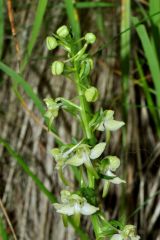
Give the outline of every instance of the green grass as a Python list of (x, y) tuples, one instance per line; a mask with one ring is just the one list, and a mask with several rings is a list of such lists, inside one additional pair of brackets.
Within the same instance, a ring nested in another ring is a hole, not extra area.
[[(131, 50), (130, 37), (131, 32), (129, 31), (128, 31), (123, 34), (121, 34), (120, 39), (120, 49), (121, 69), (121, 75), (122, 73), (121, 79), (122, 83), (122, 87), (123, 97), (122, 95), (123, 101), (123, 115), (125, 122), (127, 119), (129, 103), (129, 89), (130, 69), (130, 54)], [(122, 32), (126, 31), (124, 30), (130, 28), (131, 23), (131, 4), (130, 0), (126, 1), (123, 0), (122, 2), (121, 9), (121, 32)]]
[(105, 2), (90, 2), (92, 1), (88, 2), (86, 1), (84, 2), (76, 2), (75, 5), (76, 8), (99, 8), (112, 7), (116, 5), (112, 3), (107, 2), (109, 3)]
[[(160, 71), (159, 62), (156, 54), (155, 51), (154, 47), (150, 39), (145, 26), (143, 25), (145, 24), (139, 24), (136, 28), (137, 33), (142, 45), (147, 62), (151, 73), (154, 85), (156, 92), (156, 97), (157, 107), (160, 108)], [(135, 26), (139, 21), (137, 17), (133, 17), (132, 20)]]
[(8, 236), (5, 225), (3, 222), (2, 218), (0, 216), (0, 239), (3, 240), (8, 240), (9, 239)]
[(18, 164), (19, 164), (29, 177), (31, 177), (35, 184), (37, 185), (41, 192), (43, 192), (47, 197), (51, 203), (55, 203), (57, 201), (55, 196), (47, 189), (41, 181), (30, 169), (23, 159), (10, 145), (5, 139), (0, 138), (0, 144), (4, 146), (10, 155), (11, 156), (12, 156), (14, 160), (16, 160)]
[(4, 42), (4, 8), (3, 3), (4, 5), (3, 0), (0, 0), (0, 58), (1, 60), (3, 48)]
[[(21, 86), (27, 95), (33, 102), (43, 117), (46, 110), (45, 109), (44, 105), (40, 99), (37, 95), (33, 90), (31, 86), (25, 81), (21, 75), (17, 73), (12, 69), (6, 65), (4, 63), (0, 62), (0, 69), (12, 79), (13, 85), (20, 100), (22, 98), (19, 92), (18, 91), (18, 86)], [(51, 129), (53, 135), (54, 135), (56, 142), (60, 145), (64, 144), (63, 143), (62, 141), (56, 133), (55, 129), (53, 126)], [(46, 123), (48, 126), (48, 122), (49, 122), (46, 118)]]
[(74, 2), (71, 0), (64, 0), (66, 11), (70, 25), (74, 34), (74, 36), (75, 40), (79, 39), (81, 35), (81, 31), (80, 26), (78, 13), (74, 5)]
[(38, 4), (35, 17), (33, 24), (33, 26), (29, 40), (28, 39), (28, 44), (26, 48), (25, 54), (22, 61), (20, 68), (20, 72), (22, 72), (26, 69), (25, 68), (29, 62), (30, 58), (32, 54), (33, 49), (35, 46), (38, 36), (40, 32), (44, 15), (46, 11), (48, 0), (39, 0), (38, 3)]

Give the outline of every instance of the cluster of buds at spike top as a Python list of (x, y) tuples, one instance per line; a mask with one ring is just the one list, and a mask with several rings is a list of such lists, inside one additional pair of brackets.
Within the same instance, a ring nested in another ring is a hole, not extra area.
[(88, 76), (93, 67), (93, 62), (91, 58), (88, 58), (88, 56), (85, 52), (87, 48), (88, 44), (93, 44), (96, 40), (96, 36), (92, 33), (87, 33), (82, 39), (81, 37), (81, 41), (85, 40), (85, 43), (83, 47), (76, 53), (71, 49), (75, 49), (76, 42), (72, 37), (69, 32), (69, 29), (64, 25), (57, 29), (56, 34), (53, 34), (53, 36), (48, 36), (46, 39), (46, 45), (48, 49), (49, 50), (53, 50), (58, 46), (62, 46), (68, 53), (70, 57), (71, 58), (65, 61), (57, 61), (53, 62), (51, 68), (53, 76), (54, 75), (59, 75), (63, 74), (65, 69), (69, 71), (67, 72), (72, 72), (73, 68), (72, 64), (67, 65), (66, 63), (69, 62), (76, 61), (80, 61), (80, 65), (81, 67), (79, 75), (83, 78)]

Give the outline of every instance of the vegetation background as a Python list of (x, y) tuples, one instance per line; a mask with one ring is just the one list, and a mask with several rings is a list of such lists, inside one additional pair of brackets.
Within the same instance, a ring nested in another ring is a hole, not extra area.
[[(107, 109), (114, 109), (117, 118), (126, 122), (125, 129), (113, 135), (112, 140), (107, 152), (121, 157), (122, 164), (120, 173), (127, 181), (126, 187), (112, 187), (109, 194), (103, 201), (106, 214), (110, 219), (121, 218), (137, 226), (139, 234), (143, 240), (160, 240), (160, 170), (159, 166), (160, 162), (160, 0), (112, 0), (108, 1), (36, 0), (19, 1), (15, 0), (0, 0), (0, 115), (0, 239), (41, 240), (48, 240), (52, 239), (63, 240), (79, 239), (72, 228), (64, 228), (60, 217), (54, 210), (51, 203), (54, 199), (47, 190), (58, 196), (62, 185), (53, 169), (55, 163), (48, 151), (56, 145), (56, 139), (53, 132), (48, 132), (43, 117), (45, 109), (42, 100), (49, 95), (54, 98), (61, 96), (72, 99), (75, 95), (74, 84), (62, 77), (53, 77), (49, 68), (54, 59), (63, 56), (64, 52), (60, 48), (50, 54), (45, 45), (45, 38), (54, 32), (59, 26), (66, 24), (72, 28), (77, 37), (88, 32), (93, 32), (98, 37), (95, 45), (91, 47), (90, 52), (94, 59), (94, 69), (92, 73), (92, 81), (97, 87), (101, 94), (99, 100), (92, 108), (96, 109), (102, 106)], [(63, 113), (55, 123), (55, 128), (61, 137), (69, 142), (72, 136), (80, 135), (78, 125), (67, 114)], [(83, 225), (85, 225), (89, 235), (93, 239), (90, 222), (83, 218)], [(67, 172), (68, 177), (72, 182), (72, 176)], [(105, 136), (99, 135), (99, 139), (103, 140)], [(16, 236), (13, 233), (12, 226)]]

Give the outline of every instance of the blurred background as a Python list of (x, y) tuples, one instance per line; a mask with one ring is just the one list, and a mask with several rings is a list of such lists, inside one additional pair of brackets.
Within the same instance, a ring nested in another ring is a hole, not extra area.
[[(128, 181), (125, 186), (112, 186), (109, 193), (102, 203), (109, 219), (124, 219), (128, 223), (136, 225), (142, 240), (160, 240), (160, 127), (160, 2), (156, 0), (86, 1), (59, 0), (28, 0), (24, 1), (12, 0), (0, 0), (0, 239), (15, 239), (8, 221), (12, 224), (17, 239), (24, 240), (63, 240), (80, 239), (71, 227), (65, 229), (61, 219), (46, 196), (28, 175), (31, 175), (27, 167), (28, 166), (52, 193), (58, 197), (63, 186), (54, 169), (55, 163), (48, 150), (58, 145), (53, 132), (48, 132), (43, 116), (45, 110), (43, 99), (49, 96), (53, 98), (60, 96), (71, 99), (76, 95), (73, 83), (63, 77), (56, 77), (51, 74), (50, 66), (54, 60), (63, 58), (65, 54), (61, 48), (49, 53), (45, 44), (45, 38), (55, 32), (58, 27), (65, 24), (72, 28), (76, 38), (92, 31), (97, 37), (96, 43), (90, 47), (90, 54), (94, 59), (94, 69), (91, 76), (92, 82), (100, 91), (100, 97), (97, 103), (93, 105), (93, 109), (97, 109), (101, 106), (106, 109), (111, 109), (115, 111), (116, 118), (125, 121), (126, 125), (124, 129), (112, 134), (112, 139), (106, 153), (119, 156), (122, 162), (119, 174)], [(60, 137), (69, 143), (72, 137), (81, 136), (78, 123), (67, 114), (63, 112), (55, 122), (55, 127)], [(91, 239), (94, 239), (90, 223), (85, 217), (82, 222)], [(71, 173), (66, 171), (65, 173), (69, 180), (74, 181)], [(106, 137), (100, 133), (97, 137), (102, 140)], [(99, 191), (102, 192), (102, 188), (99, 184)]]

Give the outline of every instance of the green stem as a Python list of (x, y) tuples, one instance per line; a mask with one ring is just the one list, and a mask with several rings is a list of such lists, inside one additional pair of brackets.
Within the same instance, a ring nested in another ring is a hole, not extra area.
[(78, 72), (78, 69), (75, 63), (75, 68), (76, 70), (75, 75), (75, 79), (77, 90), (79, 96), (80, 102), (81, 111), (80, 112), (83, 125), (84, 133), (87, 138), (91, 140), (94, 139), (94, 136), (90, 128), (89, 127), (89, 107), (87, 102), (84, 96), (83, 91), (81, 87), (80, 80)]

